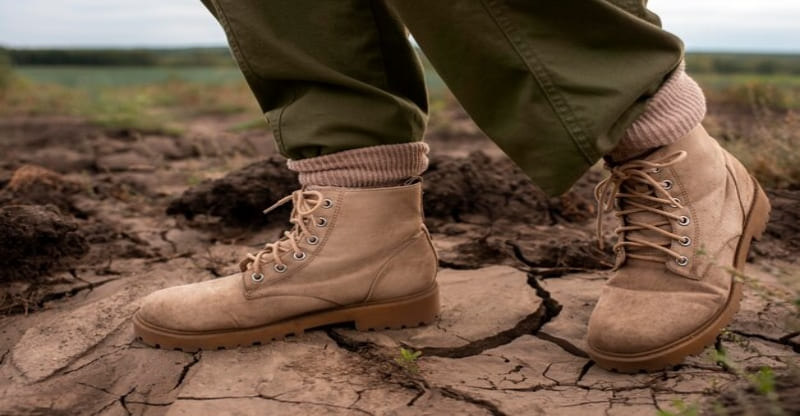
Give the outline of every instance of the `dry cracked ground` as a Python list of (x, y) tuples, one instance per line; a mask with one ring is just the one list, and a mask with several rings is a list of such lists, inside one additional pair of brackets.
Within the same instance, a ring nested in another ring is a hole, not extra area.
[[(134, 340), (130, 319), (143, 296), (159, 288), (213, 278), (234, 272), (239, 258), (277, 235), (285, 225), (287, 210), (264, 217), (259, 211), (296, 187), (264, 131), (230, 132), (241, 120), (230, 118), (199, 118), (178, 138), (144, 132), (103, 130), (74, 119), (28, 118), (0, 120), (0, 296), (0, 415), (224, 415), (275, 414), (397, 415), (412, 414), (518, 415), (795, 414), (800, 410), (800, 334), (794, 301), (800, 285), (795, 254), (799, 246), (800, 191), (772, 191), (774, 210), (767, 238), (756, 245), (746, 272), (746, 295), (736, 320), (707, 351), (666, 372), (632, 375), (613, 374), (596, 367), (585, 353), (586, 322), (607, 275), (611, 254), (598, 249), (593, 232), (594, 205), (590, 189), (601, 173), (593, 170), (564, 197), (546, 198), (456, 110), (428, 133), (433, 152), (425, 187), (427, 219), (441, 257), (442, 314), (437, 324), (417, 329), (361, 333), (345, 326), (324, 328), (259, 347), (190, 353), (152, 349)], [(612, 241), (610, 229), (602, 238)]]

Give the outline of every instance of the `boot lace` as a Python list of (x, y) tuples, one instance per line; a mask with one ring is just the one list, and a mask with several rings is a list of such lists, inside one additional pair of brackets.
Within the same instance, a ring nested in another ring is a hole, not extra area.
[(281, 255), (292, 251), (294, 260), (300, 261), (305, 260), (307, 254), (300, 249), (299, 244), (304, 237), (309, 244), (318, 244), (319, 238), (310, 231), (309, 226), (324, 227), (327, 223), (327, 218), (320, 216), (311, 215), (319, 206), (331, 207), (333, 203), (330, 199), (325, 199), (321, 192), (301, 189), (283, 198), (264, 211), (265, 215), (290, 201), (292, 201), (293, 207), (290, 217), (290, 222), (293, 226), (292, 230), (284, 231), (283, 236), (277, 241), (265, 244), (263, 248), (255, 253), (249, 253), (239, 264), (240, 269), (243, 273), (252, 267), (252, 279), (257, 282), (264, 279), (264, 267), (273, 263), (273, 269), (279, 273), (285, 272), (289, 267), (281, 260)]
[[(600, 248), (603, 249), (602, 227), (604, 214), (614, 211), (622, 225), (614, 230), (619, 237), (613, 248), (617, 256), (617, 269), (628, 258), (662, 263), (671, 256), (679, 265), (684, 266), (688, 263), (688, 258), (670, 249), (671, 240), (675, 240), (686, 246), (690, 243), (689, 237), (670, 232), (670, 219), (687, 226), (689, 218), (666, 211), (661, 207), (667, 205), (675, 209), (683, 208), (679, 199), (673, 198), (668, 190), (672, 187), (672, 182), (668, 180), (659, 182), (650, 175), (656, 173), (685, 159), (687, 154), (684, 150), (653, 161), (636, 160), (609, 168), (611, 174), (597, 185), (594, 192), (597, 203), (597, 227), (596, 231)], [(643, 250), (650, 254), (637, 253)], [(667, 256), (658, 256), (657, 251)], [(647, 220), (642, 220), (643, 213)], [(656, 256), (653, 251), (647, 248), (656, 250)], [(646, 234), (641, 232), (652, 231)]]

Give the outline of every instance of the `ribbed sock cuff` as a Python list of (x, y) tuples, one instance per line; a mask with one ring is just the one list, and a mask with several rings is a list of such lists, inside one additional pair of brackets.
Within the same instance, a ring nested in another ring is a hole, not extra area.
[(706, 109), (705, 97), (701, 89), (695, 81), (685, 73), (685, 63), (681, 62), (679, 66), (656, 93), (648, 102), (645, 112), (635, 120), (628, 129), (616, 148), (607, 155), (616, 161), (625, 160), (642, 153), (646, 150), (671, 144), (687, 134), (701, 122), (705, 115)]
[(400, 185), (408, 178), (421, 175), (428, 168), (428, 157), (429, 147), (426, 143), (418, 142), (409, 143), (373, 146), (339, 152), (321, 156), (298, 160), (289, 160), (287, 164), (289, 169), (299, 174), (299, 182), (303, 185), (334, 186), (341, 187), (376, 187)]

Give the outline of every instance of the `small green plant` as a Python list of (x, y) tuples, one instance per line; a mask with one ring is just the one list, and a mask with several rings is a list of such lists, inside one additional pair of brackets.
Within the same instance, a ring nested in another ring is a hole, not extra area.
[(399, 351), (400, 355), (394, 360), (407, 371), (413, 374), (417, 373), (419, 369), (417, 362), (417, 360), (421, 355), (423, 351), (415, 351), (401, 347)]
[(716, 416), (727, 416), (728, 412), (724, 405), (720, 402), (715, 400), (712, 405), (712, 413)]
[(700, 408), (698, 404), (694, 403), (688, 404), (681, 399), (677, 399), (672, 401), (672, 405), (676, 411), (672, 411), (661, 409), (659, 409), (657, 413), (658, 416), (698, 416), (700, 413)]
[(770, 400), (777, 400), (775, 375), (773, 370), (769, 367), (761, 367), (756, 373), (747, 375), (748, 379), (758, 393), (766, 397)]
[(768, 414), (775, 416), (783, 415), (784, 414), (780, 406), (778, 394), (776, 388), (775, 374), (773, 369), (765, 366), (760, 368), (757, 372), (751, 373), (742, 368), (728, 356), (724, 349), (720, 347), (711, 351), (710, 354), (712, 361), (727, 371), (747, 381), (755, 392), (765, 398)]

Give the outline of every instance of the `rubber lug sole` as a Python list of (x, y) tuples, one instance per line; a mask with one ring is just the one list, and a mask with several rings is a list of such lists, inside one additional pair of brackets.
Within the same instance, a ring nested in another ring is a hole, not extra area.
[(210, 350), (227, 349), (260, 345), (292, 336), (301, 336), (306, 330), (331, 325), (353, 323), (356, 329), (361, 331), (410, 328), (433, 323), (438, 318), (440, 303), (438, 285), (434, 286), (422, 293), (381, 302), (367, 303), (313, 313), (258, 327), (228, 330), (200, 332), (177, 331), (159, 327), (145, 321), (138, 314), (133, 317), (134, 332), (137, 338), (145, 344), (158, 348), (191, 352), (202, 350)]

